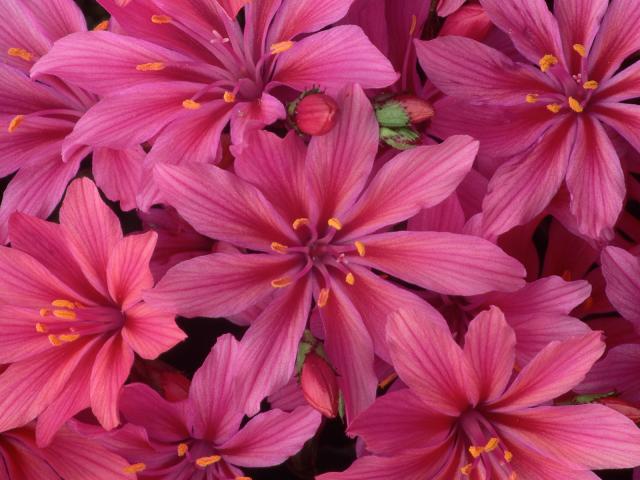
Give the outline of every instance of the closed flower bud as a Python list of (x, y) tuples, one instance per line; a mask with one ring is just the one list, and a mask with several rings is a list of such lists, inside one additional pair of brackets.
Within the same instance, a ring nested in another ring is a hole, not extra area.
[(339, 408), (339, 390), (335, 372), (325, 359), (314, 352), (310, 352), (306, 357), (300, 377), (300, 383), (303, 394), (307, 402), (314, 408), (328, 418), (336, 418)]
[(310, 135), (317, 136), (324, 135), (333, 129), (336, 122), (336, 116), (338, 109), (337, 103), (328, 95), (321, 93), (312, 93), (303, 96), (301, 99), (292, 104), (290, 110), (291, 120), (297, 129), (301, 132)]
[(434, 115), (434, 111), (430, 103), (416, 96), (404, 94), (394, 97), (375, 106), (377, 120), (381, 127), (389, 127), (393, 128), (402, 127), (407, 127), (421, 123), (429, 119)]

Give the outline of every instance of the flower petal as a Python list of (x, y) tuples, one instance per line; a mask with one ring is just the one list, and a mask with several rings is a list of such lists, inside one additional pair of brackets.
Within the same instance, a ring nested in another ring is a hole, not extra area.
[(600, 103), (593, 108), (593, 113), (601, 120), (606, 123), (614, 129), (638, 151), (640, 151), (640, 105), (621, 103)]
[(7, 52), (11, 48), (20, 48), (27, 51), (37, 58), (45, 54), (51, 46), (51, 41), (45, 34), (40, 25), (37, 24), (32, 14), (20, 0), (7, 0), (0, 3), (0, 18), (11, 19), (0, 25), (0, 44), (2, 47), (0, 50), (0, 59), (1, 63), (10, 65), (27, 73), (31, 65), (31, 60), (27, 61), (19, 57), (12, 56)]
[(615, 391), (625, 400), (635, 403), (640, 402), (640, 378), (637, 374), (640, 363), (640, 344), (623, 344), (610, 349), (607, 353), (605, 358), (596, 363), (587, 375), (584, 381), (573, 390), (586, 394), (605, 393)]
[(133, 148), (124, 150), (118, 150), (107, 148), (98, 148), (94, 150), (92, 158), (92, 172), (96, 183), (104, 193), (106, 197), (113, 201), (119, 201), (121, 209), (125, 211), (135, 209), (137, 205), (136, 198), (141, 186), (143, 172), (142, 163), (145, 157), (145, 151), (138, 146)]
[(154, 359), (186, 338), (186, 334), (176, 325), (174, 315), (170, 315), (165, 312), (157, 310), (142, 301), (125, 311), (125, 322), (121, 332), (124, 340), (137, 354), (146, 359)]
[(41, 25), (44, 32), (51, 41), (55, 41), (72, 33), (86, 31), (86, 20), (82, 11), (76, 3), (70, 0), (28, 0), (25, 4), (31, 14), (37, 21)]
[(573, 45), (578, 44), (583, 45), (588, 53), (589, 52), (600, 26), (600, 23), (610, 3), (606, 0), (592, 0), (588, 1), (580, 0), (559, 0), (554, 6), (554, 12), (558, 22), (560, 33), (565, 51), (565, 57), (570, 72), (577, 72), (581, 71), (581, 63), (582, 57), (573, 50)]
[(640, 291), (640, 260), (635, 256), (618, 247), (608, 246), (602, 252), (601, 260), (602, 266), (602, 272), (606, 280), (606, 293), (608, 298), (622, 316), (636, 324), (640, 324), (640, 305), (637, 301)]

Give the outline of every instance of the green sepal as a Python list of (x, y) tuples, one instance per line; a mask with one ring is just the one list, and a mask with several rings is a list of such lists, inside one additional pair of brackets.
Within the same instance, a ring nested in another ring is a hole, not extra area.
[(593, 403), (594, 401), (606, 398), (614, 397), (619, 394), (615, 391), (605, 393), (601, 394), (595, 393), (597, 394), (588, 394), (578, 395), (573, 398), (572, 401), (573, 404), (584, 404)]
[(296, 358), (295, 367), (296, 376), (300, 376), (306, 357), (311, 351), (314, 347), (309, 343), (302, 341), (299, 345)]
[(411, 124), (409, 116), (404, 107), (400, 103), (391, 100), (375, 107), (375, 112), (378, 122), (381, 127), (406, 127)]
[(413, 148), (420, 135), (413, 129), (405, 127), (396, 128), (394, 129), (386, 127), (380, 127), (380, 139), (388, 145), (399, 150), (405, 150)]
[(345, 403), (343, 393), (340, 389), (339, 394), (338, 409), (338, 413), (341, 420), (345, 423)]

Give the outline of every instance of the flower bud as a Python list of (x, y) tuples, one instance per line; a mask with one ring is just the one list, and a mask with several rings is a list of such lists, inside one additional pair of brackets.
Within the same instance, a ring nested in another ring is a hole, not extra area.
[(378, 122), (381, 127), (389, 127), (393, 128), (402, 127), (407, 127), (421, 123), (429, 119), (434, 115), (434, 111), (430, 103), (416, 96), (406, 94), (397, 96), (387, 100), (383, 103), (376, 105), (375, 109)]
[(321, 93), (309, 93), (290, 105), (290, 117), (297, 130), (305, 134), (317, 136), (324, 135), (333, 129), (336, 122), (336, 116), (338, 109), (337, 103), (328, 95)]
[(313, 351), (306, 356), (300, 377), (300, 384), (304, 397), (309, 404), (325, 416), (329, 418), (336, 418), (339, 408), (339, 389), (335, 373), (326, 360)]

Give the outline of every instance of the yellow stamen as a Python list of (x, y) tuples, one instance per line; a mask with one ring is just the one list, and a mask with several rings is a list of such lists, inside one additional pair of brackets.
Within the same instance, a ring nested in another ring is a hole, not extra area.
[(599, 83), (597, 81), (593, 80), (590, 80), (583, 83), (583, 88), (586, 90), (594, 90), (598, 88), (599, 87)]
[(277, 54), (282, 53), (288, 50), (294, 45), (294, 41), (281, 41), (283, 42), (278, 42), (271, 45), (270, 49), (270, 53), (274, 55)]
[(574, 112), (579, 113), (583, 112), (583, 108), (579, 101), (572, 97), (568, 97), (568, 103), (570, 107)]
[(36, 331), (39, 333), (46, 333), (48, 329), (47, 329), (46, 325), (43, 324), (39, 322), (37, 322), (35, 326)]
[(464, 466), (460, 469), (462, 475), (469, 476), (471, 472), (473, 467), (472, 464), (468, 464)]
[(51, 334), (47, 337), (52, 346), (60, 346), (62, 343), (55, 335)]
[(390, 385), (394, 380), (398, 378), (398, 375), (394, 372), (379, 382), (378, 387), (382, 389), (384, 389)]
[(32, 61), (33, 59), (33, 54), (30, 52), (24, 49), (20, 48), (9, 48), (7, 51), (8, 55), (11, 56), (20, 58), (25, 61)]
[(287, 277), (283, 277), (283, 278), (276, 279), (271, 282), (271, 286), (274, 288), (282, 288), (287, 286), (291, 284), (292, 280), (291, 279)]
[(359, 256), (364, 257), (366, 252), (365, 244), (360, 241), (355, 241), (355, 243), (354, 243)]
[(16, 115), (10, 122), (8, 128), (8, 133), (12, 133), (17, 129), (24, 119), (24, 115)]
[(80, 338), (80, 334), (63, 334), (58, 336), (58, 339), (64, 342), (71, 342), (75, 341)]
[(504, 458), (507, 463), (511, 462), (513, 458), (513, 453), (508, 450), (507, 449), (504, 453)]
[(95, 31), (104, 31), (108, 29), (109, 27), (109, 20), (104, 20), (96, 25), (93, 29)]
[(213, 455), (211, 456), (205, 457), (201, 457), (196, 460), (196, 464), (199, 466), (204, 468), (217, 462), (221, 460), (221, 456), (217, 455)]
[(335, 218), (336, 217), (332, 217), (327, 221), (328, 225), (337, 230), (341, 230), (343, 226), (339, 219)]
[(354, 277), (353, 273), (350, 272), (346, 275), (345, 280), (345, 282), (349, 285), (353, 286), (355, 283), (355, 275)]
[(322, 308), (325, 307), (328, 301), (330, 292), (328, 288), (322, 288), (319, 293), (318, 300), (317, 298), (317, 303), (318, 307)]
[(51, 305), (55, 307), (73, 309), (76, 307), (75, 303), (68, 300), (60, 299), (58, 299), (51, 302)]
[(179, 457), (184, 457), (188, 451), (188, 445), (185, 443), (180, 443), (177, 448), (177, 453)]
[(223, 100), (227, 103), (231, 103), (235, 102), (236, 98), (235, 94), (234, 93), (226, 90), (223, 96)]
[(471, 454), (473, 458), (478, 458), (484, 451), (484, 447), (480, 446), (470, 446), (468, 449), (469, 453)]
[(539, 61), (539, 65), (542, 72), (546, 72), (554, 65), (558, 64), (558, 60), (556, 56), (549, 54), (545, 54)]
[(146, 465), (143, 463), (136, 463), (128, 466), (123, 469), (124, 474), (125, 473), (131, 473), (129, 474), (138, 473), (143, 471), (146, 469)]
[(412, 15), (411, 24), (409, 32), (409, 34), (411, 37), (414, 33), (416, 29), (417, 23), (417, 17), (414, 13), (414, 15)]
[(151, 19), (152, 23), (157, 24), (166, 24), (171, 23), (172, 19), (170, 16), (164, 15), (152, 15)]
[(555, 114), (557, 113), (561, 110), (562, 106), (556, 103), (553, 103), (551, 104), (546, 105), (547, 110)]
[(146, 71), (160, 71), (166, 68), (166, 65), (162, 62), (151, 62), (149, 63), (139, 64), (136, 66), (136, 70), (145, 72)]
[(271, 245), (271, 249), (279, 253), (283, 253), (283, 254), (287, 253), (288, 248), (287, 246), (277, 242), (272, 242)]
[(53, 310), (53, 315), (58, 318), (69, 320), (75, 320), (77, 317), (76, 313), (72, 311), (68, 310)]
[(251, 477), (241, 476), (239, 477), (235, 477), (235, 479), (233, 480), (252, 480)]
[(191, 99), (187, 99), (182, 102), (182, 106), (186, 109), (191, 110), (196, 110), (200, 108), (201, 108), (201, 104)]
[(499, 443), (499, 439), (495, 437), (491, 437), (488, 441), (484, 448), (485, 452), (489, 453), (496, 449), (498, 447)]
[(538, 94), (527, 94), (525, 98), (526, 102), (529, 103), (536, 103), (538, 100)]
[(45, 308), (41, 308), (39, 311), (39, 313), (41, 317), (45, 317), (45, 316), (49, 315), (50, 312), (51, 311)]
[(586, 57), (586, 49), (584, 45), (582, 44), (577, 43), (573, 45), (573, 49), (582, 57)]
[(307, 218), (296, 218), (292, 224), (292, 229), (296, 230), (305, 225), (309, 225), (311, 221)]

